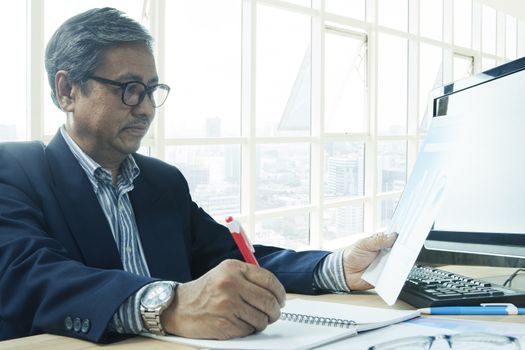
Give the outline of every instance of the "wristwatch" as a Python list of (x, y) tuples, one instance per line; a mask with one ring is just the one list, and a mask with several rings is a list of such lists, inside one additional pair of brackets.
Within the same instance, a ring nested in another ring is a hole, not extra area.
[(148, 285), (141, 298), (140, 303), (140, 310), (144, 328), (150, 333), (158, 335), (164, 335), (166, 334), (160, 320), (160, 315), (170, 304), (174, 297), (175, 291), (177, 284), (171, 281), (157, 281), (159, 282), (154, 282)]

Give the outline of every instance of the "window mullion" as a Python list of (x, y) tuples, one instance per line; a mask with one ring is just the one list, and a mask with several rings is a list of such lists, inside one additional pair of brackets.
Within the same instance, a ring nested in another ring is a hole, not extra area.
[(242, 143), (241, 148), (241, 210), (242, 216), (246, 218), (246, 225), (247, 233), (252, 239), (255, 235), (256, 183), (256, 133), (255, 110), (255, 58), (256, 54), (255, 50), (256, 46), (256, 4), (255, 0), (243, 0), (242, 5), (242, 41), (241, 48), (242, 55), (241, 82), (241, 136), (247, 138), (247, 143)]
[(29, 25), (27, 44), (28, 42), (27, 51), (29, 64), (27, 77), (28, 95), (28, 102), (26, 106), (28, 122), (29, 129), (26, 134), (30, 140), (42, 140), (44, 136), (44, 85), (47, 81), (42, 66), (42, 57), (44, 57), (45, 48), (44, 37), (44, 1), (38, 0), (30, 0), (28, 8)]
[(310, 236), (309, 242), (311, 247), (317, 249), (322, 247), (323, 237), (323, 209), (324, 187), (324, 150), (323, 152), (324, 141), (323, 137), (324, 131), (324, 45), (324, 0), (319, 0), (313, 5), (320, 10), (319, 15), (313, 15), (311, 23), (311, 88), (311, 134), (315, 141), (310, 144), (310, 202), (313, 208), (310, 214)]
[[(165, 64), (166, 60), (165, 49), (166, 45), (165, 24), (166, 19), (165, 16), (165, 0), (159, 0), (155, 1), (148, 1), (143, 5), (150, 7), (145, 9), (148, 13), (149, 24), (150, 30), (156, 39), (155, 51), (157, 71), (162, 80), (165, 76)], [(153, 150), (152, 155), (161, 159), (166, 159), (166, 145), (165, 130), (166, 126), (165, 119), (165, 108), (159, 108), (155, 110), (156, 115), (153, 138)]]
[(378, 28), (377, 24), (378, 12), (378, 0), (372, 0), (368, 8), (367, 17), (374, 22), (368, 34), (367, 59), (368, 57), (367, 79), (368, 101), (367, 100), (368, 111), (367, 115), (368, 119), (368, 129), (370, 137), (365, 141), (365, 160), (364, 169), (365, 175), (364, 194), (365, 198), (364, 209), (363, 228), (364, 232), (370, 233), (376, 231), (377, 213), (377, 208), (378, 202), (376, 197), (377, 193), (376, 185), (377, 153), (377, 56), (377, 48)]

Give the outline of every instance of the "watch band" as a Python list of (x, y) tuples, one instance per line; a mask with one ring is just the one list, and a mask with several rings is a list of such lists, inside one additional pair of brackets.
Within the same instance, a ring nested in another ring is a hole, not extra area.
[(144, 326), (150, 333), (158, 335), (166, 335), (166, 333), (161, 323), (160, 318), (160, 313), (155, 311), (148, 311), (146, 310), (141, 313), (142, 315), (143, 322)]

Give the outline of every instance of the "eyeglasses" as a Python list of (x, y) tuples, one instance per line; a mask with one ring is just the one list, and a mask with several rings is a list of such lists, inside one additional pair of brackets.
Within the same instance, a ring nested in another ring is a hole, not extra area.
[(122, 102), (126, 105), (133, 107), (139, 105), (144, 99), (147, 94), (154, 108), (157, 108), (163, 105), (166, 100), (170, 90), (169, 86), (165, 84), (156, 84), (148, 86), (139, 81), (120, 82), (97, 76), (88, 76), (87, 78), (97, 81), (101, 83), (116, 86), (122, 88)]
[(490, 350), (494, 349), (503, 350), (520, 350), (521, 348), (518, 339), (509, 336), (487, 333), (460, 333), (452, 335), (420, 336), (414, 337), (409, 337), (388, 341), (371, 347), (367, 350), (392, 350), (396, 349), (411, 350), (448, 349), (457, 350)]

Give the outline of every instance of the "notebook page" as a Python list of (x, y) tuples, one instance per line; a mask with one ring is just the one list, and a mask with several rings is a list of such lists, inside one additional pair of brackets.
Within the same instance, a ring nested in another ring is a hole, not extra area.
[(156, 339), (195, 346), (200, 348), (237, 350), (241, 349), (250, 350), (298, 350), (311, 349), (323, 344), (326, 344), (336, 340), (355, 335), (356, 333), (355, 329), (351, 329), (305, 324), (280, 320), (266, 328), (263, 332), (258, 333), (241, 338), (237, 338), (229, 340), (205, 340), (185, 338), (173, 336), (159, 336), (143, 334)]
[[(142, 335), (165, 341), (175, 342), (210, 349), (233, 349), (270, 350), (280, 349), (285, 350), (296, 350), (309, 349), (341, 339), (356, 335), (357, 327), (344, 328), (322, 325), (309, 324), (280, 320), (266, 328), (263, 332), (258, 333), (241, 338), (237, 338), (229, 340), (205, 340), (185, 338), (174, 336), (159, 336), (148, 334)], [(282, 312), (313, 315), (324, 317), (346, 319), (353, 319), (361, 324), (357, 326), (362, 330), (375, 328), (416, 316), (420, 313), (416, 310), (407, 311), (373, 308), (318, 301), (298, 299), (288, 300)]]
[(400, 310), (385, 308), (381, 308), (361, 306), (328, 302), (299, 299), (288, 301), (286, 307), (281, 311), (286, 312), (312, 315), (329, 318), (333, 318), (347, 320), (351, 320), (356, 323), (358, 331), (367, 330), (377, 328), (409, 319), (419, 316), (420, 312), (417, 310)]

